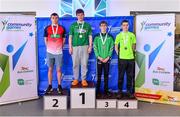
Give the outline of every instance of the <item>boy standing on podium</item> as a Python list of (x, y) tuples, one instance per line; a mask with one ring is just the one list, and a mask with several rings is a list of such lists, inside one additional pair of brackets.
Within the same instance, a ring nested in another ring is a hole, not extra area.
[(94, 41), (94, 45), (93, 45), (96, 58), (97, 58), (97, 84), (96, 95), (98, 96), (100, 93), (100, 88), (102, 72), (104, 71), (104, 94), (109, 96), (110, 92), (109, 94), (108, 87), (108, 82), (109, 70), (110, 62), (114, 46), (114, 42), (113, 38), (109, 33), (108, 35), (107, 28), (108, 25), (106, 21), (101, 21), (99, 25), (101, 32), (95, 36)]
[(52, 86), (52, 82), (53, 76), (52, 77), (53, 72), (54, 64), (56, 65), (57, 76), (58, 82), (58, 86), (57, 90), (59, 94), (62, 94), (61, 80), (62, 74), (61, 70), (63, 54), (63, 51), (62, 51), (64, 43), (65, 43), (65, 30), (62, 26), (58, 24), (59, 17), (57, 13), (52, 13), (50, 17), (51, 19), (52, 24), (46, 27), (44, 31), (44, 36), (45, 44), (47, 48), (47, 55), (46, 60), (47, 58), (48, 72), (48, 83), (49, 85), (46, 91), (47, 94), (51, 93), (53, 90)]
[(122, 30), (116, 37), (115, 44), (115, 49), (118, 56), (119, 54), (119, 75), (118, 84), (119, 90), (117, 98), (120, 99), (123, 97), (123, 93), (122, 93), (124, 77), (124, 76), (126, 72), (127, 80), (127, 93), (129, 98), (134, 98), (135, 87), (134, 83), (135, 85), (135, 55), (136, 43), (136, 39), (135, 35), (131, 32), (127, 31), (129, 30), (129, 24), (127, 20), (123, 20), (121, 24)]
[(87, 68), (88, 60), (90, 52), (91, 54), (92, 48), (92, 32), (90, 24), (84, 21), (84, 11), (81, 9), (77, 9), (76, 12), (76, 14), (78, 21), (72, 24), (70, 28), (69, 37), (69, 52), (72, 56), (73, 64), (73, 71), (74, 79), (72, 83), (73, 86), (78, 85), (79, 81), (78, 82), (79, 74), (79, 67), (81, 64), (81, 79), (82, 79), (81, 83), (84, 87), (88, 86), (88, 84), (86, 80)]

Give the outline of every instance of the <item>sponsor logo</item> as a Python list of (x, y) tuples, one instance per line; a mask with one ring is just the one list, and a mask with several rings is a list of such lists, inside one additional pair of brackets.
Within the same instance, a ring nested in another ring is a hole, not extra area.
[(25, 80), (21, 78), (19, 79), (17, 79), (17, 83), (19, 86), (30, 85), (32, 84), (33, 80), (32, 79), (28, 80)]
[(24, 80), (23, 79), (19, 79), (17, 80), (18, 84), (19, 85), (24, 85)]
[(166, 69), (161, 67), (157, 67), (157, 69), (152, 71), (154, 72), (152, 73), (165, 74), (170, 74), (170, 72), (168, 71), (166, 71)]
[(170, 82), (168, 81), (160, 81), (159, 79), (155, 78), (153, 78), (152, 81), (153, 85), (160, 86), (169, 86)]
[(160, 85), (160, 81), (157, 79), (152, 79), (153, 84), (156, 85)]
[(179, 104), (180, 100), (176, 99), (176, 98), (171, 96), (167, 96), (167, 98), (164, 98), (163, 101), (174, 102), (178, 102)]
[(165, 22), (161, 23), (157, 22), (149, 22), (146, 20), (147, 21), (143, 21), (140, 23), (141, 27), (140, 31), (152, 31), (159, 30), (160, 32), (161, 28), (162, 27), (168, 27), (172, 24), (169, 22)]
[(26, 67), (22, 66), (20, 70), (16, 72), (19, 73), (27, 73), (32, 72), (34, 71), (28, 68), (30, 67)]

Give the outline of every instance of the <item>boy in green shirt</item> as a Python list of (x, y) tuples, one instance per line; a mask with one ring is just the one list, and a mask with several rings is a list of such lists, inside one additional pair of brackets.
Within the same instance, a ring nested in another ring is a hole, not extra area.
[(90, 24), (89, 24), (86, 22), (84, 22), (84, 11), (81, 9), (77, 9), (76, 12), (76, 14), (78, 21), (72, 24), (70, 28), (69, 37), (69, 52), (72, 56), (73, 64), (73, 71), (74, 79), (72, 83), (73, 86), (77, 85), (79, 81), (78, 82), (79, 74), (79, 67), (81, 64), (81, 69), (82, 83), (81, 81), (82, 86), (88, 86), (88, 84), (86, 80), (87, 68), (88, 61), (89, 55), (92, 49), (92, 32)]
[(95, 36), (94, 43), (94, 45), (93, 45), (96, 58), (97, 58), (97, 90), (96, 92), (98, 96), (100, 92), (101, 77), (102, 73), (103, 69), (104, 71), (104, 94), (109, 96), (108, 87), (108, 77), (109, 73), (110, 59), (112, 55), (114, 45), (114, 41), (112, 36), (111, 36), (106, 32), (107, 28), (107, 22), (103, 21), (101, 21), (99, 25), (101, 30), (101, 32)]
[(122, 98), (123, 95), (122, 92), (124, 78), (125, 72), (127, 76), (127, 93), (130, 98), (134, 98), (134, 92), (135, 69), (135, 63), (134, 56), (136, 44), (136, 39), (135, 35), (131, 32), (128, 31), (129, 27), (128, 21), (127, 20), (123, 20), (121, 24), (122, 30), (116, 37), (115, 44), (115, 49), (118, 56), (119, 54), (119, 78), (118, 83), (119, 91), (117, 99), (118, 97), (118, 99)]

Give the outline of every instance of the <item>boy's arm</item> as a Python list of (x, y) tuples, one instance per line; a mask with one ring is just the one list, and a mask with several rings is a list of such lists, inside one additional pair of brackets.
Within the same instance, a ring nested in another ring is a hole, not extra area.
[(120, 39), (118, 35), (117, 34), (115, 41), (115, 49), (117, 56), (119, 53), (119, 45)]
[(88, 34), (89, 38), (89, 42), (88, 53), (91, 53), (92, 49), (92, 39), (93, 41), (92, 36), (92, 29), (90, 25), (89, 24)]
[(136, 37), (133, 33), (132, 37), (133, 41), (132, 48), (135, 53), (136, 49)]
[(111, 57), (113, 52), (114, 46), (114, 41), (112, 36), (111, 36), (110, 49), (109, 53), (108, 54), (111, 59)]
[(69, 45), (69, 54), (73, 54), (72, 42), (73, 34), (74, 30), (73, 32), (74, 28), (73, 30), (73, 25), (71, 25), (69, 35), (69, 41), (68, 39)]
[(47, 45), (47, 36), (48, 38), (47, 26), (44, 30), (44, 40), (46, 47)]

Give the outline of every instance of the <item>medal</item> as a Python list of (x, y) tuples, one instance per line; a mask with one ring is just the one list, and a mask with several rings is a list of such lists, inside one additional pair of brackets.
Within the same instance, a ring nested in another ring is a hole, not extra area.
[(107, 39), (107, 34), (108, 36), (107, 32), (104, 40), (103, 39), (101, 32), (100, 34), (101, 40), (103, 45), (104, 45)]
[(79, 38), (82, 38), (82, 35), (79, 35)]
[(58, 24), (56, 30), (55, 32), (54, 29), (53, 25), (52, 24), (51, 26), (53, 34), (53, 37), (56, 38), (58, 29)]
[(84, 23), (83, 21), (81, 28), (79, 25), (79, 24), (78, 22), (79, 32), (79, 38), (80, 38), (84, 37), (82, 35)]
[(124, 36), (123, 42), (124, 40), (124, 47), (125, 45), (124, 49), (127, 50), (127, 46), (128, 38), (128, 34), (123, 33), (123, 38)]

